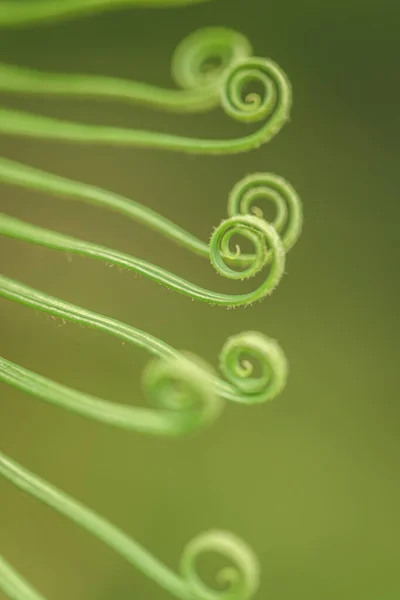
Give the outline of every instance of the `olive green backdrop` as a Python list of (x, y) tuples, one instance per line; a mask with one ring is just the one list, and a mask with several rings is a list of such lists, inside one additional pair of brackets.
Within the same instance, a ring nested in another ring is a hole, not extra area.
[[(218, 0), (197, 7), (165, 10), (127, 10), (55, 25), (0, 32), (0, 60), (46, 69), (117, 75), (170, 86), (169, 59), (177, 43), (195, 28), (221, 24), (240, 30), (251, 39), (257, 55), (272, 57), (287, 71), (293, 83), (295, 100), (291, 123), (269, 144), (249, 154), (230, 157), (195, 157), (158, 151), (94, 148), (1, 138), (0, 151), (4, 155), (50, 171), (108, 188), (143, 202), (205, 239), (226, 214), (227, 195), (235, 182), (247, 173), (266, 170), (286, 177), (303, 197), (306, 218), (303, 236), (288, 258), (287, 275), (272, 297), (254, 307), (229, 311), (196, 303), (142, 279), (95, 262), (7, 240), (0, 240), (0, 266), (3, 273), (73, 302), (127, 322), (217, 364), (219, 350), (228, 336), (252, 328), (278, 338), (290, 359), (290, 381), (284, 393), (272, 403), (257, 407), (229, 406), (215, 427), (189, 439), (165, 440), (122, 432), (59, 410), (0, 384), (0, 449), (81, 500), (123, 528), (171, 567), (178, 569), (182, 547), (195, 534), (214, 527), (232, 530), (252, 544), (262, 563), (262, 587), (256, 598), (279, 600), (394, 600), (399, 598), (400, 418), (398, 400), (398, 263), (395, 259), (400, 214), (398, 196), (398, 137), (394, 130), (398, 116), (398, 5), (391, 0), (378, 3), (358, 0), (315, 1)], [(48, 599), (165, 599), (168, 595), (87, 533), (0, 480), (0, 550)], [(98, 332), (63, 323), (4, 300), (0, 302), (0, 354), (55, 380), (118, 401), (142, 404), (140, 375), (148, 356)], [(215, 275), (210, 265), (123, 217), (75, 203), (1, 187), (0, 209), (32, 222), (128, 251), (219, 291), (239, 289)], [(59, 117), (204, 136), (227, 137), (242, 133), (244, 126), (232, 124), (220, 111), (198, 116), (171, 116), (125, 105), (3, 96), (5, 104)]]

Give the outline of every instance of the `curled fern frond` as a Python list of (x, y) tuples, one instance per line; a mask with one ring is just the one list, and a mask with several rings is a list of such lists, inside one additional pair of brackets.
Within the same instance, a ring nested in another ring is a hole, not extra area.
[(188, 36), (179, 44), (174, 53), (171, 70), (174, 81), (183, 89), (171, 90), (140, 82), (101, 76), (76, 74), (48, 73), (25, 68), (0, 62), (0, 91), (16, 94), (47, 96), (63, 96), (75, 98), (91, 98), (99, 100), (115, 100), (148, 106), (161, 110), (182, 113), (200, 112), (216, 107), (220, 102), (220, 89), (224, 79), (225, 72), (236, 62), (251, 55), (252, 51), (249, 41), (241, 33), (221, 27), (208, 27), (194, 32)]
[[(17, 487), (69, 519), (110, 547), (128, 562), (171, 594), (182, 600), (251, 600), (259, 586), (259, 568), (257, 559), (250, 547), (231, 533), (220, 531), (211, 531), (200, 535), (189, 543), (183, 553), (180, 575), (170, 569), (129, 536), (105, 519), (51, 484), (40, 478), (0, 452), (0, 474)], [(229, 585), (228, 591), (212, 591), (201, 581), (197, 573), (197, 558), (204, 552), (216, 552), (232, 561), (234, 566), (225, 568), (219, 574), (220, 583)], [(31, 587), (24, 596), (25, 589), (15, 581), (16, 573), (0, 561), (0, 589), (13, 591), (12, 583), (18, 595), (13, 596), (19, 600), (44, 600), (38, 595), (29, 594)]]
[[(119, 321), (77, 306), (8, 278), (0, 274), (0, 296), (63, 319), (74, 322), (105, 332), (134, 346), (142, 348), (155, 357), (173, 366), (190, 370), (186, 374), (190, 375), (196, 371), (203, 380), (210, 383), (214, 393), (222, 398), (245, 404), (253, 404), (272, 399), (283, 390), (286, 384), (288, 367), (285, 355), (277, 342), (260, 333), (247, 332), (231, 337), (223, 348), (220, 357), (222, 371), (228, 381), (215, 376), (202, 362), (179, 352), (161, 340), (147, 333)], [(120, 425), (123, 421), (123, 410), (115, 405), (115, 412), (109, 407), (92, 402), (93, 398), (82, 396), (82, 405), (72, 389), (69, 397), (67, 388), (60, 386), (60, 401), (54, 399), (58, 392), (57, 384), (52, 384), (53, 388), (39, 378), (35, 393), (50, 402), (57, 402), (65, 407), (95, 418), (96, 406), (100, 407), (98, 420), (108, 420)], [(0, 378), (29, 391), (26, 376), (34, 382), (36, 375), (5, 361), (0, 363)], [(161, 380), (154, 376), (159, 372), (152, 370), (147, 376), (147, 386), (154, 390), (158, 388)], [(165, 432), (172, 430), (171, 422), (175, 422), (169, 414), (160, 416), (158, 423), (165, 416)], [(261, 371), (261, 376), (254, 378), (251, 365), (258, 366)], [(176, 423), (183, 423), (187, 416), (184, 412), (181, 416), (176, 415)], [(176, 404), (170, 390), (171, 406)], [(189, 424), (194, 421), (189, 408)], [(161, 375), (165, 370), (171, 367), (161, 367)], [(211, 406), (217, 406), (219, 411), (219, 407), (214, 401)], [(208, 409), (205, 417), (209, 419)], [(217, 414), (212, 412), (213, 418)]]
[[(258, 332), (247, 331), (230, 337), (224, 345), (220, 354), (220, 369), (223, 374), (235, 391), (241, 402), (247, 404), (261, 403), (274, 398), (281, 393), (286, 384), (288, 373), (288, 366), (284, 352), (276, 341)], [(257, 366), (260, 374), (255, 375)], [(226, 398), (233, 399), (227, 393)]]
[(209, 110), (220, 104), (220, 89), (224, 79), (224, 74), (235, 62), (251, 55), (252, 49), (247, 39), (241, 34), (231, 29), (210, 27), (196, 31), (185, 38), (175, 50), (172, 61), (172, 75), (175, 81), (182, 89), (172, 90), (144, 83), (110, 77), (81, 74), (72, 74), (50, 73), (21, 67), (0, 62), (0, 91), (23, 95), (58, 96), (77, 98), (88, 98), (100, 100), (114, 100), (143, 105), (162, 110), (181, 113), (191, 113)]
[[(293, 187), (283, 178), (270, 173), (256, 173), (247, 176), (237, 183), (232, 190), (228, 202), (228, 216), (253, 214), (261, 218), (265, 218), (262, 208), (258, 205), (259, 201), (270, 203), (275, 207), (275, 217), (272, 223), (276, 231), (280, 233), (284, 247), (287, 253), (297, 241), (301, 233), (303, 222), (303, 212), (301, 200)], [(1, 179), (1, 163), (0, 165), (0, 181)]]
[[(143, 224), (199, 255), (210, 259), (210, 246), (155, 211), (133, 200), (100, 188), (52, 174), (0, 157), (0, 182), (57, 196), (67, 200), (80, 201), (119, 213)], [(254, 215), (265, 219), (261, 208), (257, 205), (259, 201), (272, 203), (276, 211), (276, 216), (272, 224), (280, 234), (286, 251), (291, 249), (301, 233), (303, 219), (302, 202), (294, 189), (285, 179), (270, 173), (258, 173), (245, 177), (234, 186), (228, 201), (228, 216), (232, 217), (242, 214)], [(254, 257), (242, 253), (234, 257), (229, 253), (228, 260), (237, 264), (253, 263)]]
[(14, 0), (0, 0), (0, 27), (12, 27), (61, 20), (87, 14), (92, 14), (98, 12), (103, 12), (119, 8), (139, 6), (140, 7), (169, 7), (199, 4), (211, 0), (33, 0), (21, 0), (17, 2)]
[[(258, 559), (251, 548), (241, 540), (229, 532), (221, 531), (209, 531), (194, 538), (185, 548), (181, 563), (181, 570), (194, 599), (205, 600), (248, 600), (253, 597), (258, 589), (260, 580)], [(201, 555), (210, 552), (215, 553), (231, 562), (232, 566), (226, 567), (220, 570), (215, 578), (217, 583), (228, 588), (223, 591), (217, 591), (211, 588), (202, 581), (198, 574), (198, 560)]]
[[(218, 273), (230, 279), (243, 279), (257, 275), (269, 261), (266, 278), (254, 291), (242, 294), (225, 294), (211, 291), (196, 285), (162, 268), (127, 254), (96, 244), (84, 241), (47, 229), (39, 227), (10, 216), (0, 213), (0, 234), (11, 238), (18, 239), (41, 246), (93, 258), (117, 265), (140, 274), (168, 288), (197, 300), (215, 305), (230, 307), (248, 305), (271, 294), (283, 277), (285, 266), (285, 251), (279, 235), (273, 226), (254, 216), (241, 215), (224, 220), (212, 235), (210, 243), (210, 258)], [(251, 242), (254, 248), (253, 262), (243, 270), (235, 270), (226, 263), (226, 258), (240, 256), (240, 247), (236, 244), (234, 252), (230, 248), (230, 241), (233, 235), (239, 235)]]
[(186, 360), (175, 359), (174, 361), (156, 360), (151, 361), (143, 375), (143, 389), (156, 409), (139, 408), (107, 401), (91, 395), (83, 393), (52, 381), (1, 357), (0, 358), (0, 380), (23, 391), (55, 405), (93, 420), (102, 422), (123, 429), (149, 434), (171, 436), (186, 434), (210, 424), (219, 416), (223, 407), (221, 400), (215, 393), (213, 384), (203, 377), (201, 371)]
[[(172, 151), (180, 151), (195, 154), (212, 154), (216, 155), (240, 153), (258, 147), (267, 142), (278, 133), (289, 117), (292, 101), (291, 85), (285, 73), (271, 60), (253, 57), (239, 60), (224, 72), (223, 80), (219, 88), (221, 105), (227, 115), (238, 121), (245, 123), (265, 122), (258, 130), (244, 137), (231, 140), (213, 140), (186, 137), (154, 132), (72, 122), (41, 116), (4, 108), (0, 108), (0, 133), (32, 138), (92, 145), (93, 144), (162, 149)], [(262, 92), (251, 90), (253, 85), (261, 86)]]

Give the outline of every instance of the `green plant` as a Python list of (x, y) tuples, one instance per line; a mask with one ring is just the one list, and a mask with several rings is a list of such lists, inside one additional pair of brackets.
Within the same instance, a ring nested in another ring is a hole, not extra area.
[[(288, 119), (291, 103), (291, 88), (285, 74), (273, 61), (251, 57), (251, 46), (241, 34), (221, 28), (209, 29), (191, 35), (178, 46), (171, 69), (182, 91), (164, 90), (145, 84), (98, 77), (38, 73), (0, 63), (0, 90), (24, 93), (112, 98), (180, 112), (207, 110), (220, 104), (229, 116), (246, 123), (266, 121), (260, 130), (237, 140), (227, 141), (193, 139), (163, 134), (65, 122), (0, 108), (0, 131), (11, 134), (83, 143), (100, 143), (159, 148), (197, 153), (228, 154), (248, 150), (270, 140)], [(146, 409), (118, 405), (61, 385), (4, 358), (0, 358), (0, 380), (60, 407), (117, 427), (155, 435), (177, 436), (209, 425), (220, 415), (225, 400), (246, 404), (265, 402), (277, 396), (287, 383), (287, 361), (278, 343), (258, 332), (244, 332), (228, 339), (220, 354), (221, 378), (202, 360), (190, 354), (177, 351), (164, 342), (139, 329), (56, 298), (1, 275), (0, 295), (57, 317), (95, 328), (148, 351), (153, 357), (143, 375), (144, 389), (156, 408)], [(268, 272), (263, 282), (255, 291), (237, 295), (216, 293), (202, 288), (150, 263), (117, 251), (42, 228), (0, 213), (0, 234), (50, 248), (88, 256), (138, 272), (176, 291), (205, 302), (225, 306), (247, 305), (271, 293), (284, 273), (286, 254), (297, 241), (302, 225), (301, 203), (294, 189), (281, 178), (271, 174), (256, 174), (245, 178), (234, 187), (228, 202), (228, 217), (214, 231), (208, 245), (170, 221), (138, 203), (96, 187), (59, 177), (0, 157), (0, 181), (6, 183), (100, 206), (119, 212), (152, 228), (190, 250), (210, 260), (219, 273), (231, 279), (247, 279), (265, 268)], [(189, 543), (183, 554), (180, 575), (174, 573), (128, 536), (86, 507), (0, 453), (0, 474), (18, 487), (69, 518), (104, 542), (170, 593), (185, 600), (248, 600), (258, 589), (259, 573), (257, 558), (248, 546), (230, 533), (214, 531), (200, 535)], [(128, 0), (49, 1), (32, 4), (0, 2), (0, 27), (59, 18), (129, 4)], [(230, 559), (235, 566), (220, 572), (220, 581), (228, 585), (228, 591), (215, 592), (202, 583), (197, 573), (197, 557), (210, 549)], [(0, 558), (0, 589), (15, 600), (39, 600), (43, 598), (4, 559)], [(276, 206), (276, 219), (269, 224), (255, 202), (265, 198)], [(252, 243), (253, 253), (243, 255), (239, 247), (231, 248), (232, 238), (239, 235)], [(263, 85), (264, 95), (243, 92), (253, 82)], [(189, 1), (134, 1), (130, 4), (183, 4)], [(219, 58), (215, 67), (209, 67), (208, 60)], [(255, 375), (254, 364), (259, 365), (260, 375)]]

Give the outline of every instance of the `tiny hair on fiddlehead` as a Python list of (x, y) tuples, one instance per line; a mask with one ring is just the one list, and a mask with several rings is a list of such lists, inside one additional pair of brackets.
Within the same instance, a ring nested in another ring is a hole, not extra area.
[[(108, 209), (137, 221), (158, 232), (180, 245), (201, 256), (210, 259), (210, 246), (170, 220), (148, 207), (133, 200), (107, 190), (52, 174), (23, 164), (0, 157), (0, 182), (56, 196), (65, 200), (80, 201), (101, 208)], [(270, 173), (256, 173), (247, 176), (236, 184), (229, 195), (228, 204), (228, 217), (251, 214), (265, 219), (259, 201), (273, 204), (276, 216), (272, 224), (281, 236), (286, 253), (291, 249), (298, 239), (301, 232), (303, 219), (302, 203), (295, 189), (283, 178)], [(228, 255), (227, 259), (237, 264), (249, 264), (255, 258), (241, 253), (234, 257)]]
[[(292, 101), (291, 85), (284, 71), (273, 61), (262, 58), (251, 57), (236, 61), (226, 71), (219, 89), (221, 106), (227, 115), (235, 120), (246, 124), (264, 121), (263, 125), (257, 130), (241, 138), (229, 140), (217, 140), (186, 137), (163, 133), (80, 123), (31, 114), (20, 111), (0, 107), (0, 132), (6, 135), (82, 144), (148, 148), (199, 154), (223, 155), (241, 153), (261, 146), (269, 141), (278, 133), (289, 118)], [(262, 87), (263, 93), (246, 91), (243, 98), (243, 92), (255, 83)]]

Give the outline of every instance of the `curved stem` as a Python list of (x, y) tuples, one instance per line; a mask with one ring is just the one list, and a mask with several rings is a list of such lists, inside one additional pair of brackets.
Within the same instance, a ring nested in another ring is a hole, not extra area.
[(258, 131), (245, 137), (226, 141), (201, 139), (154, 132), (96, 125), (89, 125), (42, 116), (30, 114), (22, 111), (0, 108), (0, 133), (19, 137), (80, 144), (146, 148), (159, 149), (192, 154), (207, 154), (216, 155), (235, 154), (257, 148), (266, 143), (276, 135), (286, 121), (286, 117), (282, 119), (272, 119), (262, 128)]
[[(189, 392), (193, 392), (194, 397), (188, 396), (189, 406), (177, 407), (173, 410), (164, 409), (156, 410), (141, 408), (118, 404), (81, 392), (55, 382), (12, 362), (0, 356), (0, 380), (25, 392), (52, 404), (80, 415), (89, 419), (105, 423), (119, 428), (153, 435), (174, 436), (186, 434), (210, 424), (221, 414), (222, 404), (215, 396), (211, 384), (204, 385), (196, 369), (191, 369), (189, 364), (183, 360), (178, 364), (170, 365), (169, 372), (180, 386), (186, 384)], [(166, 386), (166, 390), (171, 394), (171, 388)], [(193, 379), (198, 387), (194, 390)], [(194, 402), (196, 394), (198, 403)]]
[[(196, 285), (162, 268), (124, 253), (96, 244), (76, 239), (57, 232), (36, 226), (10, 216), (0, 213), (0, 234), (5, 236), (46, 247), (100, 260), (108, 263), (112, 263), (140, 274), (179, 293), (204, 302), (221, 306), (237, 306), (246, 305), (262, 299), (273, 292), (284, 273), (285, 265), (285, 251), (280, 238), (274, 227), (255, 217), (244, 216), (233, 217), (222, 222), (222, 226), (239, 223), (252, 232), (256, 232), (264, 237), (264, 243), (268, 243), (272, 253), (272, 259), (268, 274), (263, 283), (254, 291), (237, 295), (214, 292)], [(218, 269), (221, 258), (218, 254), (218, 261), (215, 265)], [(235, 273), (229, 269), (228, 273)], [(224, 274), (221, 267), (220, 273)]]
[(22, 0), (17, 2), (14, 0), (0, 0), (0, 26), (11, 26), (26, 25), (43, 22), (61, 20), (65, 18), (70, 18), (84, 14), (89, 14), (97, 12), (103, 12), (114, 9), (133, 6), (152, 7), (165, 7), (191, 5), (198, 4), (210, 0), (34, 0)]
[(177, 575), (131, 538), (116, 527), (79, 502), (29, 471), (0, 452), (0, 475), (11, 481), (14, 485), (58, 512), (62, 514), (99, 539), (114, 550), (149, 578), (155, 581), (162, 587), (174, 596), (186, 600), (192, 600), (192, 596), (188, 592), (185, 582)]
[[(274, 137), (288, 120), (292, 101), (291, 87), (286, 75), (273, 61), (254, 57), (236, 61), (226, 73), (220, 90), (222, 106), (227, 115), (236, 120), (247, 123), (264, 120), (264, 124), (257, 131), (242, 138), (230, 140), (213, 140), (193, 138), (155, 132), (72, 122), (27, 113), (4, 108), (0, 109), (0, 132), (5, 134), (40, 139), (87, 144), (111, 145), (160, 149), (198, 154), (233, 154), (249, 150), (260, 146)], [(242, 98), (243, 91), (256, 82), (263, 86), (264, 98), (258, 93), (248, 93)]]
[(0, 554), (0, 590), (3, 591), (6, 596), (12, 600), (46, 600), (44, 596), (35, 590)]
[(24, 68), (0, 62), (0, 91), (2, 92), (43, 96), (56, 96), (110, 100), (115, 100), (138, 104), (173, 112), (184, 113), (202, 112), (217, 106), (219, 102), (219, 92), (217, 87), (213, 85), (197, 90), (171, 90), (144, 83), (103, 76), (51, 73)]
[[(228, 351), (223, 350), (221, 364), (229, 382), (214, 375), (208, 370), (176, 350), (166, 343), (148, 333), (116, 320), (72, 304), (11, 279), (0, 274), (0, 296), (63, 319), (85, 325), (116, 337), (134, 346), (144, 349), (152, 355), (165, 361), (186, 363), (199, 374), (205, 382), (209, 382), (217, 395), (225, 399), (240, 403), (251, 404), (268, 400), (280, 393), (286, 384), (287, 368), (285, 356), (275, 341), (261, 334), (251, 332), (228, 339)], [(252, 383), (251, 372), (243, 371), (235, 374), (239, 357), (235, 354), (232, 358), (232, 345), (234, 351), (244, 354), (255, 351), (255, 359), (265, 366), (269, 374), (267, 380), (261, 379), (262, 389), (247, 388), (246, 383)], [(8, 381), (21, 387), (25, 385), (18, 372), (14, 375), (12, 369), (7, 370), (7, 364), (3, 363), (2, 377), (6, 377), (14, 381)], [(40, 388), (35, 388), (35, 392), (48, 393), (47, 401), (55, 401), (50, 396), (54, 393), (52, 388), (46, 388), (46, 380)], [(78, 408), (76, 395), (70, 403), (70, 407)], [(82, 405), (81, 412), (89, 410), (87, 403)], [(101, 420), (105, 420), (107, 416), (103, 409)], [(114, 418), (121, 424), (121, 417)], [(107, 414), (112, 422), (111, 414)], [(115, 414), (119, 413), (116, 406)], [(271, 374), (273, 383), (271, 387)], [(66, 404), (64, 395), (63, 400)]]
[(238, 60), (246, 59), (253, 53), (248, 39), (234, 30), (222, 27), (208, 27), (195, 31), (183, 39), (176, 48), (172, 58), (171, 70), (174, 81), (182, 89), (172, 90), (140, 82), (98, 75), (50, 73), (8, 64), (0, 62), (0, 91), (23, 94), (30, 94), (44, 96), (65, 96), (75, 98), (89, 98), (101, 100), (115, 100), (144, 105), (162, 110), (181, 113), (189, 113), (206, 111), (220, 104), (220, 90), (226, 74)]
[[(259, 587), (259, 567), (257, 559), (250, 547), (231, 533), (222, 531), (212, 531), (202, 534), (191, 540), (184, 550), (181, 561), (181, 575), (177, 574), (150, 553), (137, 542), (108, 521), (65, 493), (29, 471), (5, 455), (0, 452), (0, 474), (18, 488), (65, 516), (111, 548), (132, 565), (175, 597), (184, 600), (250, 600)], [(203, 583), (197, 573), (197, 562), (200, 555), (209, 551), (218, 553), (232, 561), (234, 565), (228, 569), (230, 578), (226, 578), (227, 568), (221, 570), (218, 574), (221, 581), (228, 582), (230, 589), (219, 592), (211, 589)], [(10, 568), (0, 571), (0, 587), (10, 588), (10, 582), (15, 589), (23, 589), (23, 581)], [(40, 596), (16, 596), (16, 600), (40, 600)]]
[(158, 232), (199, 255), (208, 258), (210, 254), (208, 243), (203, 242), (168, 219), (159, 214), (155, 211), (135, 201), (109, 191), (90, 185), (65, 178), (43, 171), (0, 157), (0, 182), (57, 196), (64, 199), (82, 201), (92, 205), (106, 208), (135, 220)]

